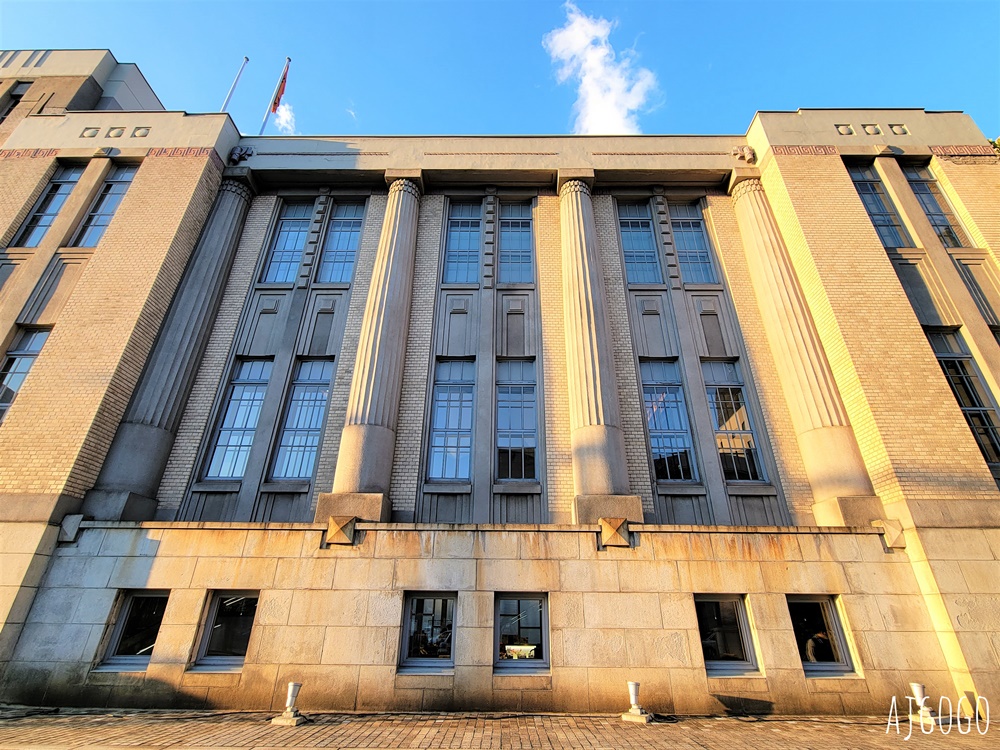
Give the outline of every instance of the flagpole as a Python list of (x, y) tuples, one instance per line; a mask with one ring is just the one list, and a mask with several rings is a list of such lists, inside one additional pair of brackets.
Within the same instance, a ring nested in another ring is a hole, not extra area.
[(291, 58), (286, 56), (286, 64), (279, 79), (265, 114), (260, 130), (259, 135), (263, 135), (265, 129), (270, 115), (275, 107), (274, 106), (275, 101), (282, 83), (285, 79), (290, 64)]
[(244, 56), (243, 61), (239, 70), (228, 93), (220, 110), (220, 112), (225, 112), (236, 87), (245, 68), (250, 59), (246, 56)]

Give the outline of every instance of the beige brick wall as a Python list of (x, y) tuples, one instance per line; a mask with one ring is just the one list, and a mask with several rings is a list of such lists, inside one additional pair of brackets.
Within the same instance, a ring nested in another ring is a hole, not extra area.
[(390, 489), (393, 511), (412, 512), (416, 509), (416, 500), (420, 478), (420, 466), (424, 448), (423, 431), (428, 384), (431, 367), (431, 348), (435, 300), (439, 277), (439, 262), (443, 224), (444, 195), (426, 195), (421, 198), (409, 323)]
[(904, 499), (995, 498), (997, 490), (935, 359), (839, 156), (775, 156), (766, 163), (761, 177), (806, 295), (877, 493), (886, 504)]
[(535, 229), (536, 254), (538, 267), (538, 297), (541, 320), (541, 353), (544, 420), (546, 489), (550, 520), (569, 519), (572, 512), (574, 489), (570, 432), (563, 295), (562, 263), (559, 198), (552, 194), (542, 194), (537, 199), (537, 221)]
[(268, 237), (278, 202), (276, 196), (261, 196), (254, 199), (250, 207), (214, 326), (195, 380), (158, 493), (158, 517), (172, 518), (182, 502), (193, 472), (199, 448), (206, 430), (211, 428), (208, 422), (222, 380), (225, 375), (238, 323), (244, 308), (257, 264)]
[(936, 157), (930, 167), (966, 229), (975, 248), (991, 249), (994, 261), (998, 260), (997, 255), (1000, 251), (1000, 213), (997, 209), (997, 201), (1000, 194), (1000, 157)]
[(716, 251), (721, 263), (727, 291), (737, 315), (747, 356), (747, 374), (757, 395), (764, 418), (766, 445), (778, 468), (778, 477), (772, 477), (772, 482), (781, 489), (795, 524), (813, 525), (812, 493), (799, 450), (795, 431), (785, 397), (768, 344), (760, 311), (752, 284), (731, 197), (718, 192), (706, 195), (705, 219), (711, 230)]
[(628, 306), (616, 208), (613, 197), (609, 195), (596, 195), (593, 199), (598, 242), (604, 277), (604, 284), (614, 360), (613, 364), (618, 387), (621, 427), (624, 434), (626, 459), (631, 493), (641, 497), (644, 511), (651, 514), (653, 510), (653, 494), (648, 447), (646, 438), (644, 409), (640, 395), (639, 380), (628, 315)]
[[(0, 453), (6, 457), (0, 466), (0, 493), (80, 496), (92, 485), (159, 328), (188, 257), (196, 241), (220, 180), (220, 165), (206, 157), (147, 157), (82, 275), (0, 431)], [(60, 429), (52, 430), (53, 421), (57, 421)]]
[(0, 159), (0, 247), (7, 247), (11, 242), (36, 201), (46, 186), (57, 165), (54, 153), (44, 156), (6, 156)]
[(347, 404), (355, 367), (362, 322), (387, 202), (387, 193), (370, 196), (366, 205), (364, 224), (352, 282), (350, 299), (340, 353), (337, 357), (336, 379), (330, 394), (330, 400), (320, 454), (317, 461), (317, 471), (314, 489), (313, 508), (319, 493), (330, 491), (333, 484), (342, 431), (345, 424)]

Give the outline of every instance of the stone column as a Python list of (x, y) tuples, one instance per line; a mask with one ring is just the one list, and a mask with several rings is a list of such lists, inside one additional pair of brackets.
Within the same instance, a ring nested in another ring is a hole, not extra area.
[(142, 376), (115, 436), (94, 488), (86, 494), (83, 513), (99, 520), (147, 520), (152, 518), (156, 508), (155, 498), (194, 379), (216, 316), (252, 196), (251, 189), (243, 182), (226, 178), (222, 183), (197, 245), (194, 249)]
[(323, 520), (330, 516), (354, 516), (368, 520), (389, 520), (391, 508), (388, 496), (392, 467), (410, 309), (419, 211), (420, 188), (415, 180), (400, 178), (391, 182), (386, 210), (362, 323), (344, 429), (341, 438), (332, 493), (320, 494), (315, 518)]
[(816, 328), (793, 266), (759, 179), (754, 177), (740, 182), (732, 189), (735, 211), (747, 258), (752, 282), (777, 370), (789, 408), (805, 468), (814, 496), (814, 514), (818, 525), (841, 526), (852, 522), (867, 525), (867, 509), (877, 510), (875, 518), (881, 517), (881, 505), (876, 497)]
[(560, 209), (563, 285), (568, 390), (575, 494), (573, 517), (575, 523), (595, 523), (599, 517), (623, 517), (640, 523), (643, 519), (640, 498), (630, 495), (622, 430), (620, 425), (618, 396), (602, 272), (590, 189), (584, 181), (570, 178), (560, 188)]

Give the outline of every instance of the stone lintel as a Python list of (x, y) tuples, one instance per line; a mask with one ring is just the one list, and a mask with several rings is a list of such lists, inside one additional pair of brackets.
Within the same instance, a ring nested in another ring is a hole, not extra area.
[(0, 522), (39, 522), (59, 524), (67, 514), (79, 513), (82, 505), (82, 498), (60, 493), (20, 494), (0, 494)]
[(320, 493), (318, 497), (315, 518), (317, 523), (327, 522), (331, 517), (355, 517), (360, 520), (378, 522), (388, 522), (391, 518), (392, 505), (388, 495), (383, 493)]
[(576, 495), (573, 502), (573, 523), (579, 525), (597, 525), (603, 517), (609, 519), (614, 518), (636, 523), (642, 523), (644, 519), (641, 497), (634, 495)]
[(886, 513), (879, 496), (843, 496), (836, 498), (846, 526), (869, 526), (873, 521), (885, 519)]
[(557, 173), (557, 184), (556, 188), (558, 192), (566, 182), (573, 180), (579, 180), (585, 183), (588, 187), (593, 188), (595, 180), (595, 173), (593, 169), (587, 168), (582, 168), (578, 169), (559, 169)]
[(424, 183), (421, 169), (418, 168), (414, 169), (385, 169), (385, 180), (387, 185), (391, 185), (395, 181), (399, 179), (406, 179), (416, 184), (420, 190), (421, 194), (425, 192), (424, 187)]
[(82, 511), (87, 518), (98, 520), (144, 521), (151, 520), (155, 517), (157, 503), (156, 499), (126, 490), (109, 490), (95, 489), (87, 492)]

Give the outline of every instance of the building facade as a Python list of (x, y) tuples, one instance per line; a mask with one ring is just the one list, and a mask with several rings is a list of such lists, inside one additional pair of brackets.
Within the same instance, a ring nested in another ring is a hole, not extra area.
[(615, 711), (627, 706), (626, 680), (641, 681), (643, 705), (659, 712), (883, 713), (916, 682), (966, 708), (1000, 694), (1000, 416), (999, 157), (966, 114), (917, 110), (807, 110), (757, 113), (744, 136), (366, 137), (242, 137), (227, 115), (165, 112), (137, 70), (104, 52), (0, 51), (0, 567), (0, 700), (43, 704), (277, 708), (288, 681), (301, 681), (304, 709)]

